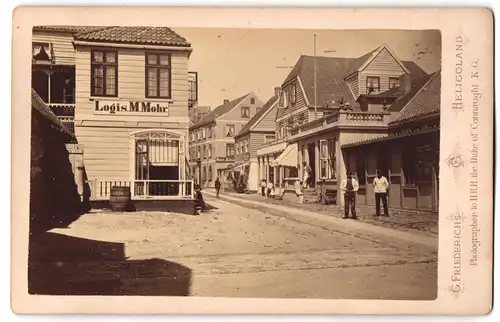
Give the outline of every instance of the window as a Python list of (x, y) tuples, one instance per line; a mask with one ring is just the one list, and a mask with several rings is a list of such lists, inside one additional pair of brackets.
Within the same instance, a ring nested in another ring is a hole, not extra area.
[(416, 182), (416, 161), (415, 163), (416, 156), (416, 151), (412, 148), (408, 148), (402, 153), (403, 159), (404, 184), (407, 185), (414, 185)]
[(255, 104), (255, 98), (251, 98), (250, 100), (250, 104)]
[(299, 114), (298, 121), (299, 125), (304, 124), (305, 122), (305, 114), (303, 113), (301, 114)]
[(335, 139), (330, 139), (326, 140), (320, 140), (320, 179), (331, 179), (336, 177), (336, 168), (335, 163), (336, 165), (335, 148)]
[(91, 53), (91, 96), (106, 96), (113, 97), (117, 96), (118, 66), (117, 55), (117, 51), (111, 51), (93, 50)]
[(229, 157), (234, 156), (235, 152), (235, 149), (234, 144), (228, 143), (230, 144), (226, 144), (226, 156)]
[(268, 143), (274, 141), (276, 137), (275, 135), (266, 135), (265, 138), (265, 143)]
[(197, 154), (197, 158), (200, 159), (201, 157), (201, 148), (202, 147), (198, 146)]
[(207, 129), (207, 138), (212, 138), (212, 126), (208, 126)]
[(208, 180), (211, 181), (213, 180), (212, 169), (212, 168), (209, 164), (208, 171)]
[(52, 53), (52, 47), (51, 43), (32, 42), (32, 58), (36, 61), (51, 61), (53, 56)]
[(235, 126), (231, 124), (226, 124), (225, 127), (225, 133), (226, 137), (233, 137), (235, 133), (234, 134), (235, 130)]
[(241, 117), (244, 118), (249, 118), (250, 116), (250, 108), (248, 106), (245, 106), (241, 107)]
[(212, 146), (210, 143), (208, 146), (208, 157), (209, 159), (212, 158)]
[(203, 159), (206, 159), (207, 155), (206, 147), (204, 144), (203, 149)]
[(356, 162), (356, 176), (358, 180), (359, 185), (363, 185), (362, 186), (366, 185), (366, 157), (364, 154), (360, 153), (357, 155)]
[(380, 92), (380, 81), (379, 77), (367, 77), (366, 80), (366, 90), (368, 94), (372, 93), (373, 92)]
[(279, 106), (285, 108), (287, 107), (287, 96), (285, 91), (281, 91), (280, 94)]
[(399, 78), (395, 77), (390, 77), (389, 80), (389, 89), (395, 89), (399, 87)]
[(168, 54), (146, 54), (146, 98), (171, 98), (171, 56)]
[(203, 168), (203, 181), (206, 181), (207, 179), (207, 169), (205, 165)]
[(291, 94), (291, 99), (290, 97), (291, 104), (295, 104), (296, 102), (296, 85), (294, 82), (291, 86), (291, 92), (290, 90)]

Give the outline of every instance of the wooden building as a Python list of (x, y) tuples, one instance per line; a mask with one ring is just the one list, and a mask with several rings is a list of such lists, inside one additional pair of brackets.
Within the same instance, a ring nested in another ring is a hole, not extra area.
[(224, 169), (226, 176), (232, 172), (241, 172), (245, 175), (246, 181), (246, 190), (253, 192), (257, 192), (259, 188), (261, 180), (266, 178), (267, 174), (263, 171), (264, 167), (259, 165), (257, 155), (257, 151), (260, 146), (275, 139), (275, 121), (278, 99), (280, 91), (280, 87), (276, 87), (274, 95), (262, 107), (247, 123), (235, 137), (235, 144), (236, 150), (235, 163)]
[(376, 175), (376, 170), (380, 169), (390, 182), (390, 187), (388, 195), (389, 206), (395, 208), (438, 212), (439, 190), (440, 98), (441, 80), (441, 73), (437, 72), (425, 78), (422, 85), (415, 88), (408, 94), (400, 98), (390, 107), (390, 111), (398, 117), (388, 124), (389, 135), (379, 138), (349, 143), (342, 146), (342, 151), (349, 171), (353, 172), (359, 181), (360, 185), (356, 200), (357, 204), (375, 206), (373, 187), (373, 180)]
[(201, 120), (190, 126), (189, 131), (190, 148), (189, 153), (189, 157), (190, 165), (193, 170), (196, 180), (204, 187), (213, 187), (216, 178), (220, 171), (233, 163), (236, 153), (234, 137), (258, 111), (262, 107), (262, 103), (258, 97), (253, 93), (249, 93), (232, 100), (224, 99), (223, 104), (212, 110)]
[(114, 185), (131, 185), (132, 198), (192, 198), (191, 179), (187, 177), (188, 128), (189, 124), (188, 106), (195, 104), (197, 85), (191, 84), (198, 79), (188, 71), (188, 63), (192, 48), (188, 41), (168, 27), (125, 27), (39, 26), (33, 28), (33, 88), (55, 113), (61, 121), (73, 129), (83, 154), (85, 172), (93, 200), (109, 199), (110, 187)]
[[(276, 117), (276, 140), (262, 146), (257, 153), (264, 163), (266, 171), (274, 173), (273, 179), (284, 199), (293, 202), (317, 202), (319, 194), (327, 192), (334, 195), (343, 204), (339, 187), (341, 180), (345, 178), (347, 166), (342, 146), (355, 142), (388, 136), (389, 124), (398, 117), (397, 105), (391, 106), (402, 101), (425, 84), (429, 75), (413, 62), (400, 60), (385, 44), (358, 58), (344, 58), (301, 56), (283, 84)], [(302, 175), (306, 164), (311, 170), (310, 189), (302, 189)], [(314, 81), (314, 64), (318, 67)]]

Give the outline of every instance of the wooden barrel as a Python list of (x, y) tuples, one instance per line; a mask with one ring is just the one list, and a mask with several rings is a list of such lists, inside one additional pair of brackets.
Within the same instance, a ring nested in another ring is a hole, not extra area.
[(130, 187), (118, 186), (113, 186), (110, 190), (110, 204), (113, 211), (126, 211), (129, 205), (131, 200), (131, 196)]

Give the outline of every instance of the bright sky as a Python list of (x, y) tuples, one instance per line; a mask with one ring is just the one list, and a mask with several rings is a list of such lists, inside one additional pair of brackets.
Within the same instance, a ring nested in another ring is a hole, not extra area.
[(238, 29), (203, 28), (172, 28), (192, 44), (193, 50), (189, 63), (189, 71), (198, 71), (199, 83), (199, 105), (207, 105), (214, 108), (221, 104), (224, 99), (233, 99), (252, 91), (264, 102), (273, 94), (273, 88), (281, 85), (301, 54), (314, 55), (314, 34), (316, 34), (316, 52), (318, 56), (341, 57), (359, 57), (385, 43), (400, 60), (413, 60), (429, 74), (441, 69), (441, 36), (439, 31), (402, 31), (378, 30), (374, 31), (334, 30)]

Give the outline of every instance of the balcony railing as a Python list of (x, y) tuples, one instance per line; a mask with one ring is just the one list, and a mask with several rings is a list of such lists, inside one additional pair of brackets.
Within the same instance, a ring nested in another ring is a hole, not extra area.
[(75, 104), (61, 103), (47, 103), (47, 105), (53, 112), (56, 116), (73, 116), (74, 118), (75, 112)]
[(236, 158), (235, 157), (234, 155), (230, 155), (232, 156), (218, 157), (214, 158), (217, 160), (215, 161), (232, 161)]
[(88, 181), (90, 192), (90, 200), (110, 200), (111, 188), (114, 186), (118, 186), (131, 187), (131, 193), (132, 199), (193, 199), (194, 197), (193, 180), (141, 180), (127, 181), (105, 180), (99, 180), (95, 179)]
[(261, 147), (265, 147), (270, 146), (281, 143), (286, 142), (287, 138), (288, 137), (284, 137), (276, 139), (275, 139), (264, 143)]

